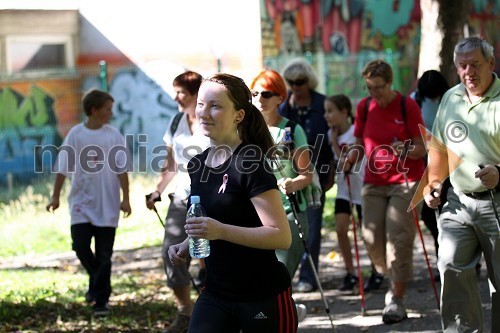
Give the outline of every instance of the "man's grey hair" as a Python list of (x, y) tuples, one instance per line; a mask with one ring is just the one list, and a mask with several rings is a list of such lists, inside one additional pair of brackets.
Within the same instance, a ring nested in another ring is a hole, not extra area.
[(459, 41), (456, 45), (454, 51), (454, 55), (453, 59), (455, 64), (457, 55), (461, 55), (465, 54), (470, 53), (478, 49), (480, 49), (485, 59), (488, 61), (493, 58), (494, 60), (494, 49), (492, 45), (491, 45), (485, 40), (478, 37), (466, 37)]

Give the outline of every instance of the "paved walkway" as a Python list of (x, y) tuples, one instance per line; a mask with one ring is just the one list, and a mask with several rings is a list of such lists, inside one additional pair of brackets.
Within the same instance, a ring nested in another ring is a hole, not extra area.
[[(406, 304), (409, 318), (401, 323), (391, 325), (387, 325), (382, 322), (382, 310), (384, 306), (384, 299), (389, 284), (385, 280), (382, 289), (365, 294), (365, 316), (362, 315), (360, 296), (349, 292), (342, 292), (337, 290), (345, 273), (342, 260), (337, 254), (333, 259), (327, 254), (334, 248), (336, 252), (338, 248), (334, 235), (324, 235), (320, 259), (319, 274), (334, 326), (334, 332), (338, 333), (357, 332), (370, 332), (374, 333), (391, 332), (442, 332), (437, 304), (430, 279), (420, 238), (417, 233), (414, 245), (414, 278), (407, 291)], [(299, 324), (299, 332), (305, 333), (332, 332), (332, 325), (325, 309), (323, 298), (319, 291), (311, 293), (295, 293), (294, 297), (297, 303), (305, 304), (309, 312), (305, 320)], [(491, 317), (491, 307), (489, 303), (489, 292), (486, 268), (484, 262), (479, 281), (485, 316), (485, 332), (489, 332)], [(424, 240), (431, 266), (436, 274), (433, 238), (426, 233), (423, 224)], [(366, 278), (370, 275), (370, 264), (364, 246), (360, 243), (360, 253), (362, 269)], [(441, 284), (436, 282), (436, 287), (439, 295)], [(298, 281), (296, 275), (294, 282)]]

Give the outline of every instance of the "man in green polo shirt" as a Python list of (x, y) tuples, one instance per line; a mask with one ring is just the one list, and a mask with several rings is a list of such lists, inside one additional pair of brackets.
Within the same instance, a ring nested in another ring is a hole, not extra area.
[[(493, 47), (487, 42), (476, 37), (463, 38), (455, 47), (454, 60), (461, 83), (447, 91), (441, 102), (432, 131), (434, 136), (429, 147), (428, 179), (430, 184), (426, 189), (425, 201), (432, 208), (437, 208), (440, 202), (438, 195), (429, 194), (434, 188), (439, 195), (439, 184), (449, 175), (453, 187), (448, 193), (448, 203), (444, 208), (439, 221), (439, 252), (438, 265), (442, 281), (441, 306), (442, 325), (444, 332), (484, 332), (483, 315), (475, 268), (483, 252), (488, 268), (492, 301), (492, 325), (491, 332), (500, 332), (500, 293), (495, 291), (500, 291), (500, 227), (494, 212), (494, 207), (500, 207), (499, 167), (500, 161), (500, 81), (494, 71), (495, 61)], [(490, 189), (493, 194), (493, 200), (490, 195)], [(478, 165), (485, 165), (482, 169)]]

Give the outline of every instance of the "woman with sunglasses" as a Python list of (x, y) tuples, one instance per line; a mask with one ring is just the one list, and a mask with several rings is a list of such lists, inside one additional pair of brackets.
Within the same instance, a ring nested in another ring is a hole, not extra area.
[[(291, 61), (284, 69), (283, 76), (291, 89), (284, 101), (280, 106), (279, 113), (283, 116), (301, 125), (305, 131), (309, 147), (312, 154), (311, 159), (315, 163), (323, 193), (321, 197), (321, 206), (317, 208), (308, 208), (306, 213), (308, 222), (308, 237), (307, 244), (317, 272), (321, 241), (322, 217), (325, 199), (325, 193), (334, 185), (334, 176), (333, 155), (329, 146), (327, 136), (328, 126), (323, 116), (325, 111), (324, 104), (326, 96), (315, 91), (318, 84), (318, 79), (312, 67), (303, 59), (299, 58)], [(313, 270), (308, 261), (307, 257), (303, 256), (301, 263), (298, 286), (294, 289), (299, 292), (311, 292), (318, 288)]]
[[(291, 243), (291, 233), (281, 201), (276, 180), (266, 160), (274, 145), (262, 115), (252, 103), (251, 92), (240, 77), (219, 73), (204, 80), (198, 92), (196, 114), (202, 133), (210, 139), (210, 147), (190, 160), (188, 170), (191, 180), (191, 195), (199, 195), (208, 216), (187, 219), (185, 227), (186, 233), (192, 237), (210, 239), (211, 253), (205, 260), (206, 268), (206, 278), (205, 285), (195, 305), (189, 327), (189, 332), (280, 332), (293, 333), (297, 331), (297, 316), (294, 302), (291, 296), (291, 280), (285, 266), (276, 259), (275, 249), (288, 249)], [(169, 247), (169, 258), (175, 264), (183, 264), (189, 255), (187, 239), (180, 244)]]
[[(274, 166), (274, 171), (281, 193), (281, 199), (286, 212), (292, 233), (292, 244), (288, 250), (276, 250), (277, 258), (285, 264), (292, 279), (295, 274), (305, 250), (296, 224), (295, 219), (300, 223), (301, 229), (306, 240), (308, 226), (306, 212), (306, 201), (301, 190), (311, 184), (312, 180), (311, 163), (306, 136), (302, 127), (298, 124), (292, 124), (290, 120), (278, 114), (278, 107), (285, 99), (287, 95), (285, 82), (279, 73), (273, 70), (263, 70), (251, 81), (250, 88), (252, 89), (253, 103), (262, 114), (277, 147), (288, 140), (289, 147), (283, 147), (285, 154), (279, 158)], [(300, 322), (305, 316), (306, 310), (304, 305), (298, 304), (297, 308)], [(296, 217), (292, 209), (292, 204), (296, 204)], [(288, 138), (287, 130), (294, 130)]]

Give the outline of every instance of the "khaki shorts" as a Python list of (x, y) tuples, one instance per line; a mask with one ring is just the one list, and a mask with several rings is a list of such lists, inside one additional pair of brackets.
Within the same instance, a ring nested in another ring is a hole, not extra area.
[[(416, 227), (413, 212), (407, 212), (417, 182), (410, 182), (411, 196), (408, 192), (406, 184), (396, 184), (380, 186), (365, 184), (362, 190), (362, 210), (363, 214), (362, 227), (362, 234), (369, 255), (378, 272), (387, 275), (392, 281), (401, 282), (407, 282), (412, 279), (413, 271), (413, 249)], [(422, 204), (416, 208), (418, 217)]]

